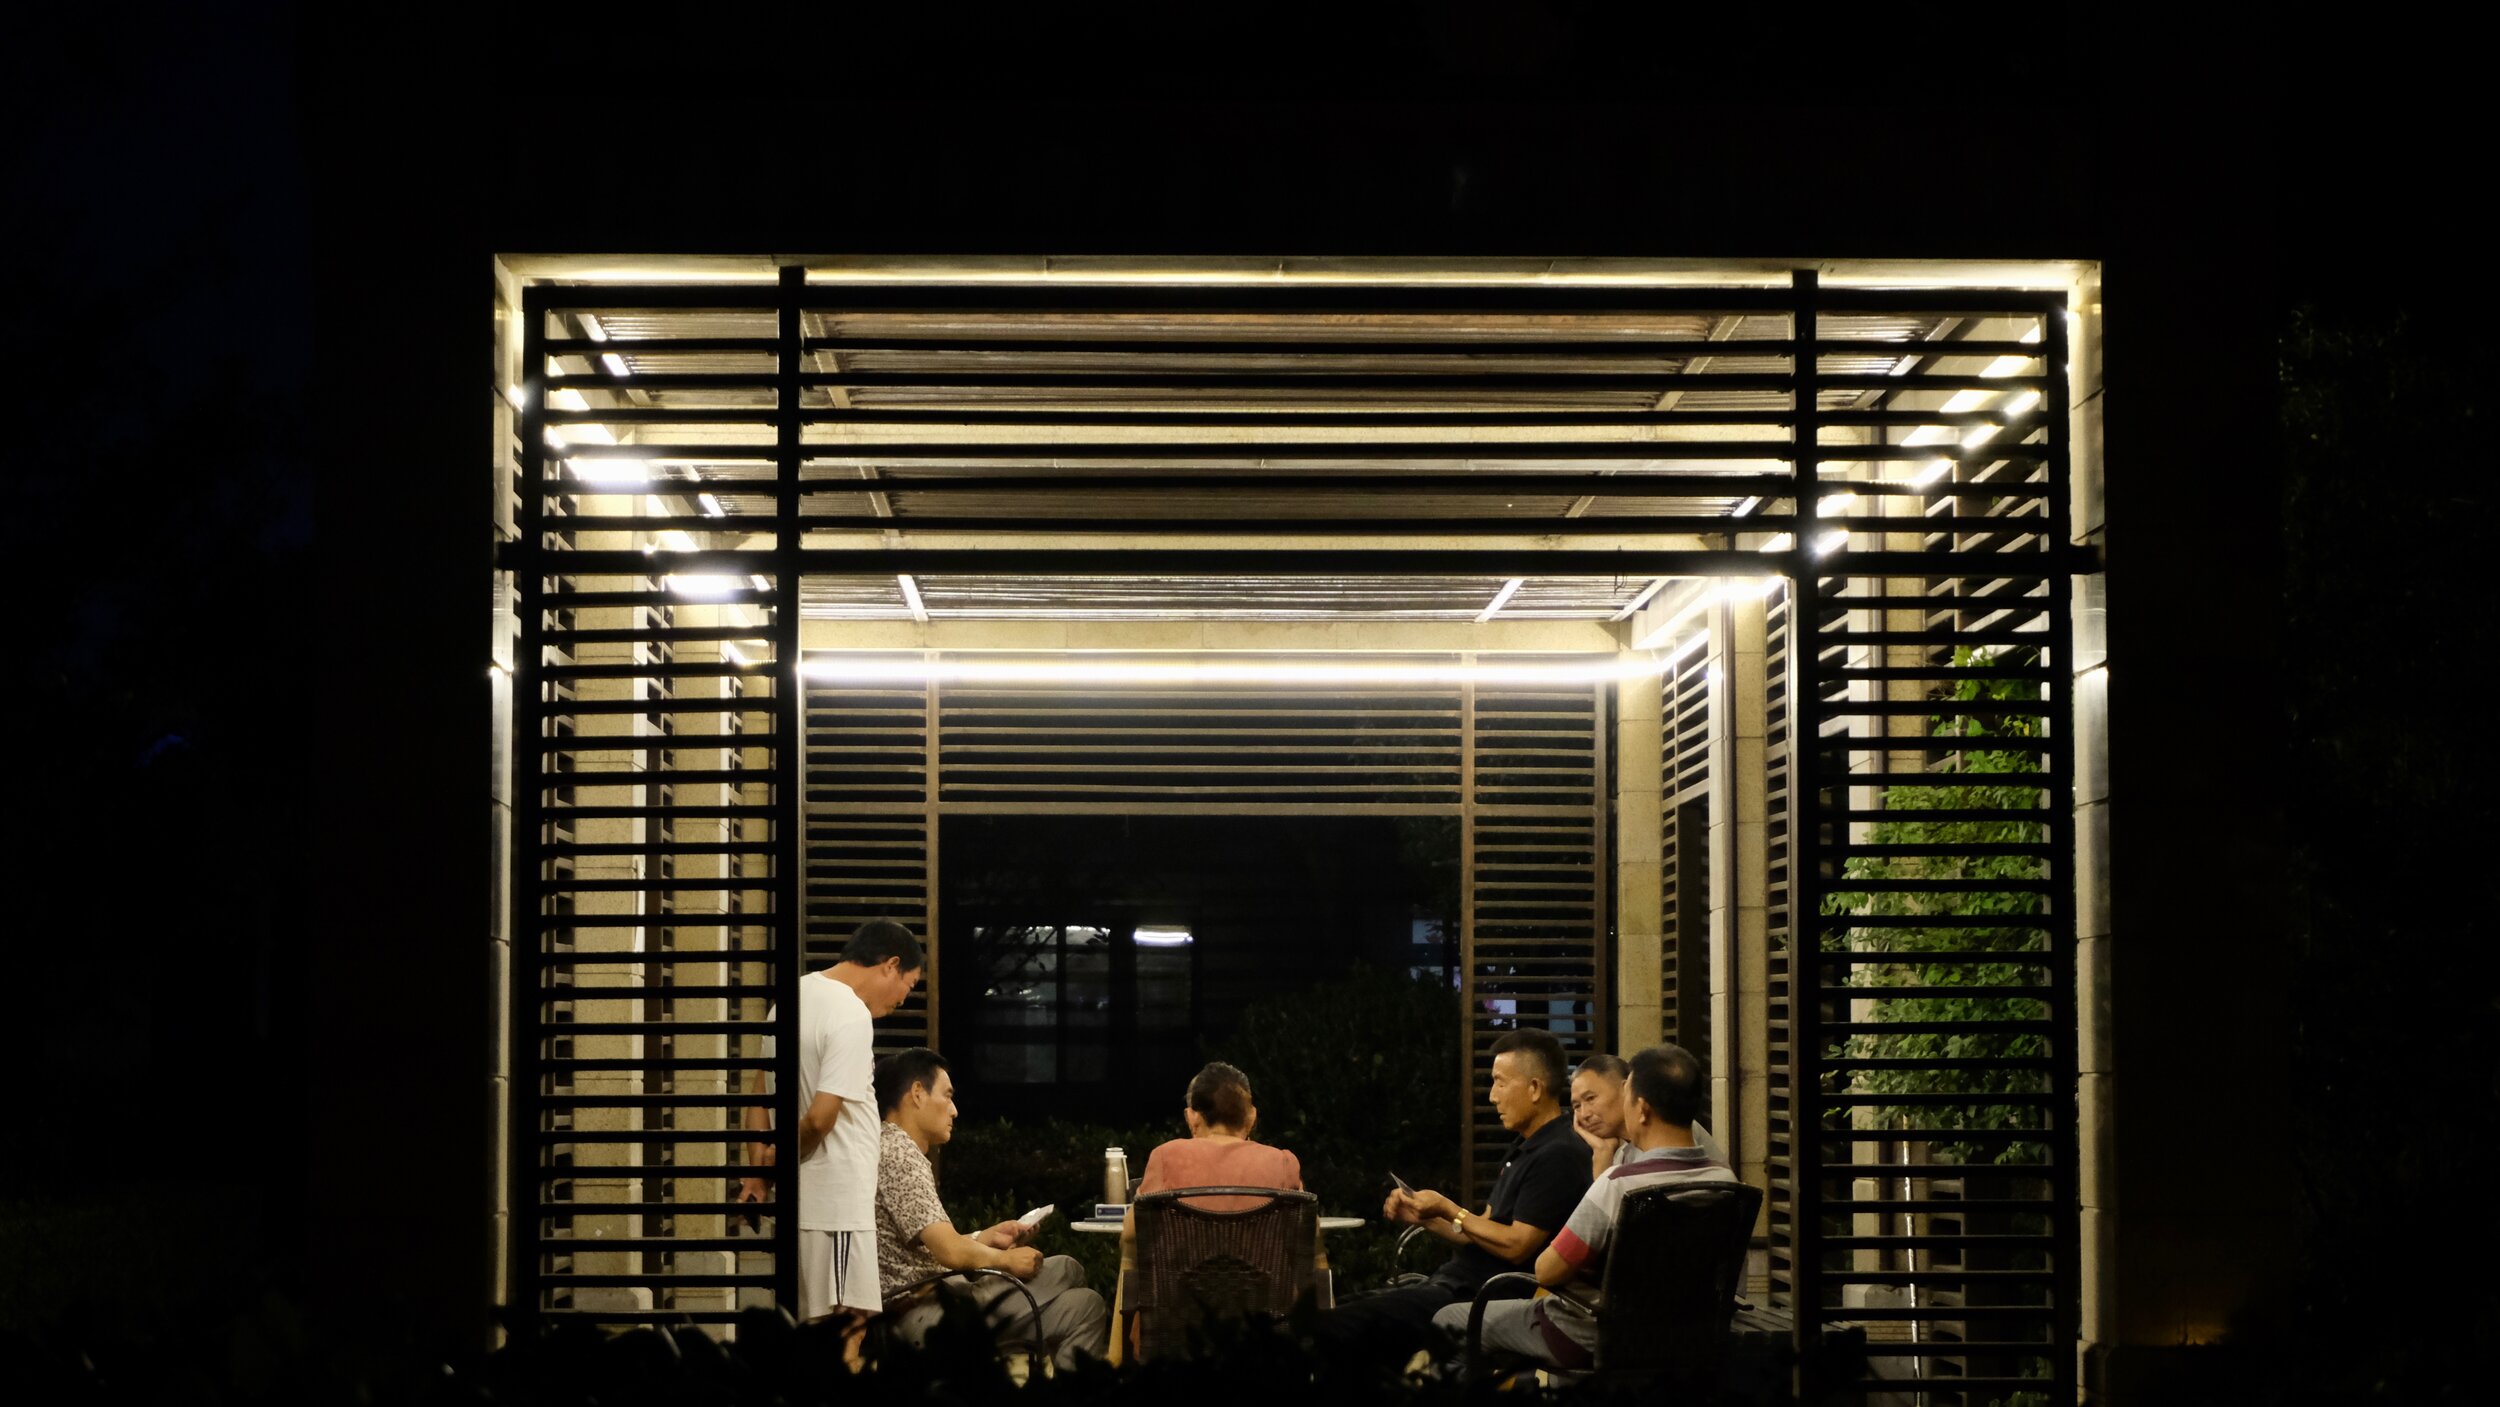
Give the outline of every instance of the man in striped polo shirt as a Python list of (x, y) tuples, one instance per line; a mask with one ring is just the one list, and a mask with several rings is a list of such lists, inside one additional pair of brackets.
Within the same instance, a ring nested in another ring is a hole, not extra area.
[[(1622, 1093), (1622, 1135), (1634, 1154), (1594, 1181), (1560, 1231), (1538, 1257), (1534, 1273), (1544, 1287), (1570, 1286), (1573, 1294), (1594, 1305), (1625, 1195), (1635, 1190), (1662, 1185), (1736, 1181), (1728, 1166), (1697, 1145), (1693, 1128), (1706, 1090), (1698, 1062), (1680, 1046), (1668, 1044), (1645, 1049), (1632, 1057)], [(1567, 1370), (1592, 1367), (1599, 1333), (1593, 1315), (1558, 1295), (1488, 1304), (1482, 1326), (1482, 1344), (1487, 1351), (1513, 1353)], [(1470, 1305), (1458, 1302), (1437, 1313), (1435, 1324), (1453, 1335), (1464, 1335)]]

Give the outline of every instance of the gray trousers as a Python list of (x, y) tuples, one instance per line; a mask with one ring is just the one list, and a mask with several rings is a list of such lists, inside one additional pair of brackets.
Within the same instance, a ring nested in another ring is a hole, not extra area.
[[(1086, 1287), (1084, 1267), (1071, 1256), (1046, 1256), (1038, 1274), (1024, 1285), (1040, 1306), (1041, 1346), (1059, 1370), (1073, 1369), (1079, 1352), (1102, 1358), (1109, 1345), (1109, 1312), (1100, 1294)], [(1030, 1305), (1009, 1284), (994, 1276), (978, 1276), (966, 1281), (942, 1281), (937, 1292), (968, 1298), (982, 1309), (984, 1318), (1002, 1347), (1021, 1349), (1030, 1345)], [(892, 1332), (905, 1343), (918, 1347), (943, 1316), (944, 1306), (936, 1295), (925, 1295), (893, 1315)]]
[[(1538, 1324), (1539, 1301), (1524, 1298), (1492, 1301), (1486, 1305), (1481, 1328), (1480, 1346), (1488, 1354), (1508, 1353), (1523, 1356), (1550, 1367), (1581, 1369), (1588, 1367), (1586, 1351), (1570, 1356), (1574, 1361), (1563, 1362), (1545, 1329)], [(1454, 1342), (1464, 1342), (1471, 1305), (1463, 1301), (1449, 1305), (1435, 1314), (1433, 1324), (1447, 1333)]]

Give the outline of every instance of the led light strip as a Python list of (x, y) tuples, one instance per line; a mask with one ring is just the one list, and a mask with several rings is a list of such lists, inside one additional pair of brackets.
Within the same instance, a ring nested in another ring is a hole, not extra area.
[(1583, 684), (1659, 675), (1669, 662), (1645, 653), (1552, 664), (1363, 662), (1337, 664), (1306, 660), (1209, 660), (1131, 661), (848, 658), (840, 655), (816, 655), (803, 662), (800, 673), (809, 681), (827, 683), (926, 683), (1160, 684), (1175, 685), (1249, 683), (1374, 684), (1431, 683)]

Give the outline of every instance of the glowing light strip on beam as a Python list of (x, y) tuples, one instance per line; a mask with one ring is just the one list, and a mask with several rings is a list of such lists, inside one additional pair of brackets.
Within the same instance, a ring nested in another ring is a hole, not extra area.
[(924, 683), (1157, 684), (1172, 685), (1289, 683), (1334, 684), (1483, 683), (1508, 684), (1579, 684), (1657, 676), (1667, 662), (1645, 654), (1589, 658), (1571, 663), (1459, 663), (1327, 662), (1311, 660), (1202, 660), (1134, 661), (848, 658), (838, 655), (811, 656), (800, 667), (803, 678), (822, 683)]

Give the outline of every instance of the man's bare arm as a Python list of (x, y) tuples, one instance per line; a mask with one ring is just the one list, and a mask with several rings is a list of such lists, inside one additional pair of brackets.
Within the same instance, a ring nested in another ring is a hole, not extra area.
[[(767, 1105), (759, 1103), (741, 1109), (741, 1127), (750, 1134), (768, 1134), (772, 1128), (771, 1112)], [(776, 1147), (767, 1137), (748, 1140), (745, 1154), (748, 1167), (768, 1167), (776, 1164)], [(767, 1180), (757, 1177), (742, 1177), (737, 1201), (762, 1201), (767, 1199)], [(747, 1070), (743, 1077), (743, 1090), (749, 1096), (761, 1099), (766, 1097), (766, 1072), (759, 1070)]]
[(1462, 1209), (1444, 1195), (1434, 1191), (1418, 1191), (1412, 1200), (1415, 1209), (1435, 1236), (1450, 1243), (1480, 1246), (1513, 1265), (1524, 1265), (1550, 1240), (1551, 1232), (1524, 1222), (1505, 1223), (1493, 1220), (1486, 1211), (1466, 1214), (1462, 1223), (1458, 1217)]
[(1574, 1277), (1575, 1268), (1549, 1245), (1537, 1255), (1534, 1272), (1539, 1284), (1549, 1288), (1561, 1286)]
[(801, 1116), (799, 1132), (799, 1158), (802, 1163), (811, 1157), (833, 1130), (844, 1102), (840, 1096), (819, 1092)]
[(1038, 1273), (1042, 1259), (1038, 1251), (1028, 1247), (999, 1249), (957, 1231), (950, 1222), (934, 1222), (920, 1232), (918, 1239), (932, 1257), (949, 1270), (1002, 1269), (1024, 1280)]

